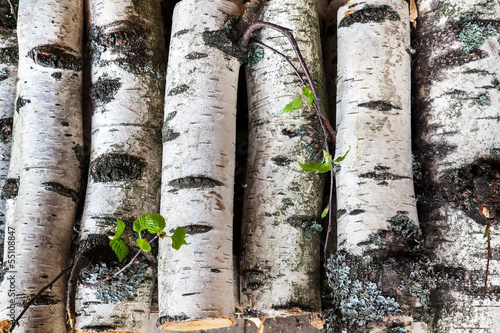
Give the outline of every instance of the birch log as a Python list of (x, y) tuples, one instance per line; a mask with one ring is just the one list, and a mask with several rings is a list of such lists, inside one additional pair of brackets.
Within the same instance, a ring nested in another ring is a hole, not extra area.
[(234, 316), (235, 304), (233, 286), (232, 232), (235, 153), (236, 103), (239, 60), (206, 43), (205, 39), (215, 36), (214, 32), (222, 29), (230, 14), (239, 14), (239, 8), (230, 1), (210, 0), (183, 0), (175, 7), (167, 73), (163, 135), (163, 148), (161, 212), (167, 221), (167, 231), (183, 226), (187, 232), (186, 240), (188, 244), (177, 251), (173, 250), (168, 239), (160, 240), (158, 277), (160, 322), (166, 330), (174, 330), (189, 326), (194, 319), (206, 320), (200, 323), (204, 328), (230, 326), (235, 322), (228, 317)]
[[(88, 47), (90, 54), (92, 125), (91, 150), (89, 177), (79, 239), (81, 250), (96, 251), (102, 246), (107, 250), (111, 250), (107, 236), (115, 234), (117, 217), (128, 225), (126, 236), (131, 253), (119, 264), (114, 253), (100, 262), (93, 262), (79, 274), (86, 283), (92, 283), (117, 270), (128, 262), (138, 249), (132, 234), (132, 222), (146, 212), (157, 213), (159, 208), (159, 198), (161, 158), (161, 129), (164, 85), (165, 53), (161, 20), (160, 2), (156, 0), (141, 1), (123, 0), (110, 1), (90, 0), (89, 7)], [(118, 331), (148, 332), (149, 313), (156, 272), (156, 262), (152, 256), (145, 256), (140, 264), (135, 264), (118, 278), (95, 287), (79, 285), (76, 298), (76, 329), (87, 332)]]
[(499, 191), (500, 187), (500, 113), (498, 107), (500, 100), (500, 46), (499, 42), (500, 22), (500, 4), (496, 1), (481, 2), (469, 0), (458, 0), (451, 2), (425, 0), (417, 2), (419, 9), (416, 50), (417, 65), (415, 72), (417, 88), (416, 103), (416, 145), (423, 172), (420, 207), (420, 218), (427, 243), (430, 247), (435, 265), (438, 288), (432, 299), (432, 328), (434, 332), (486, 332), (491, 333), (500, 331), (500, 272), (498, 224), (492, 226), (491, 254), (486, 295), (482, 299), (488, 253), (485, 235), (486, 222), (495, 223), (500, 215)]
[(340, 156), (350, 149), (346, 159), (339, 164), (336, 172), (337, 202), (338, 252), (329, 258), (327, 270), (335, 308), (334, 324), (352, 332), (383, 332), (397, 328), (411, 332), (426, 332), (425, 311), (427, 307), (429, 290), (433, 285), (433, 281), (427, 274), (431, 267), (423, 254), (422, 236), (418, 223), (412, 173), (411, 153), (410, 66), (410, 25), (408, 4), (403, 0), (385, 0), (357, 1), (351, 0), (338, 10), (337, 140), (336, 155)]
[[(302, 86), (294, 71), (284, 59), (265, 48), (263, 59), (246, 69), (249, 112), (249, 149), (247, 167), (247, 187), (245, 192), (242, 232), (241, 283), (241, 302), (242, 306), (270, 312), (274, 309), (298, 308), (303, 311), (320, 311), (319, 271), (320, 253), (319, 233), (321, 229), (319, 215), (321, 209), (323, 176), (303, 172), (296, 160), (305, 163), (322, 156), (323, 133), (313, 107), (306, 107), (289, 114), (282, 114), (284, 107), (293, 100), (300, 96)], [(271, 1), (267, 3), (260, 19), (292, 29), (306, 63), (325, 101), (319, 25), (315, 0), (299, 0), (292, 2)], [(261, 30), (259, 40), (296, 59), (288, 39), (275, 31)]]
[[(81, 99), (83, 1), (73, 1), (69, 3), (24, 0), (19, 3), (18, 21), (19, 41), (19, 64), (16, 107), (15, 112), (19, 113), (21, 126), (16, 126), (22, 149), (19, 164), (20, 183), (14, 219), (15, 223), (16, 240), (14, 278), (16, 287), (15, 296), (18, 314), (27, 294), (32, 296), (56, 276), (66, 266), (80, 186), (82, 146)], [(21, 320), (19, 332), (64, 332), (66, 328), (64, 304), (65, 280), (61, 279), (32, 305)]]

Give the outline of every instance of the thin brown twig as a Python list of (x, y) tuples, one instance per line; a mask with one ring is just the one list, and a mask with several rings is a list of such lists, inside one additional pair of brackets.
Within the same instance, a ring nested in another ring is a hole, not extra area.
[(487, 290), (487, 286), (489, 271), (490, 262), (492, 258), (491, 243), (491, 223), (488, 217), (486, 220), (487, 246), (487, 261), (485, 275), (483, 293), (482, 298), (484, 299), (486, 296)]
[(38, 291), (28, 302), (24, 307), (22, 311), (17, 318), (13, 321), (11, 326), (9, 330), (9, 332), (13, 332), (14, 329), (19, 325), (19, 321), (28, 309), (40, 296), (44, 291), (50, 288), (52, 288), (53, 284), (59, 280), (66, 272), (72, 268), (73, 264), (72, 264), (60, 271), (60, 273), (50, 282)]
[(16, 12), (12, 3), (11, 0), (8, 0), (9, 4), (11, 8), (12, 13), (16, 23), (17, 25), (17, 19)]

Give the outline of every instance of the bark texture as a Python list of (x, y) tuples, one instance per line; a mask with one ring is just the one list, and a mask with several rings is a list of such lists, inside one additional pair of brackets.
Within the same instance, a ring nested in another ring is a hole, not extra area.
[[(288, 103), (300, 96), (302, 84), (294, 71), (284, 59), (265, 48), (263, 56), (256, 64), (249, 64), (246, 69), (249, 112), (249, 149), (247, 167), (247, 187), (245, 193), (242, 232), (241, 283), (241, 305), (246, 307), (264, 310), (298, 308), (304, 311), (320, 311), (319, 274), (320, 218), (323, 184), (323, 177), (313, 173), (307, 173), (301, 169), (296, 160), (307, 163), (322, 157), (323, 133), (313, 107), (304, 107), (292, 113), (281, 114)], [(265, 6), (261, 19), (293, 30), (303, 56), (321, 93), (321, 98), (325, 97), (319, 25), (315, 0), (300, 0), (292, 2), (271, 1)], [(273, 30), (264, 29), (260, 33), (258, 40), (297, 60), (287, 37)]]
[(419, 212), (423, 231), (435, 262), (437, 288), (432, 297), (432, 332), (500, 332), (500, 273), (498, 225), (492, 226), (491, 256), (486, 297), (482, 297), (488, 253), (484, 235), (487, 222), (495, 223), (500, 215), (499, 193), (500, 183), (500, 118), (498, 108), (500, 100), (499, 34), (500, 28), (500, 4), (496, 1), (479, 2), (466, 0), (446, 1), (417, 1), (420, 10), (416, 46), (417, 65), (415, 72), (417, 88), (416, 124), (415, 138), (419, 161), (422, 165), (421, 198), (419, 202)]
[(423, 254), (422, 234), (419, 230), (413, 182), (411, 157), (410, 60), (410, 28), (408, 4), (402, 0), (375, 0), (371, 1), (350, 1), (338, 10), (337, 142), (335, 155), (340, 156), (350, 149), (346, 159), (337, 166), (336, 175), (338, 246), (339, 251), (328, 259), (328, 274), (335, 309), (330, 328), (337, 326), (352, 332), (384, 332), (397, 329), (412, 332), (425, 332), (424, 315), (432, 282), (427, 274), (432, 267)]
[[(146, 212), (157, 213), (159, 208), (159, 199), (161, 160), (161, 129), (163, 106), (165, 55), (161, 18), (160, 4), (159, 0), (137, 1), (110, 1), (90, 0), (89, 5), (88, 49), (90, 61), (91, 82), (92, 128), (90, 166), (86, 197), (80, 231), (79, 246), (81, 251), (94, 251), (98, 253), (80, 275), (84, 282), (93, 283), (116, 271), (130, 260), (138, 250), (132, 230), (133, 221)], [(79, 286), (76, 299), (76, 329), (89, 331), (122, 331), (147, 332), (150, 307), (156, 271), (154, 256), (146, 255), (139, 264), (135, 264), (118, 278), (95, 287)], [(128, 225), (124, 236), (130, 248), (130, 254), (120, 264), (110, 247), (107, 236), (115, 234), (117, 217)]]
[(239, 8), (232, 2), (207, 0), (200, 1), (183, 0), (175, 7), (167, 75), (165, 99), (165, 115), (162, 133), (163, 149), (161, 211), (167, 222), (167, 229), (172, 231), (177, 227), (184, 227), (187, 232), (186, 240), (188, 244), (177, 251), (173, 250), (169, 239), (160, 240), (158, 274), (160, 323), (165, 324), (214, 317), (233, 316), (235, 305), (233, 286), (232, 224), (235, 154), (235, 125), (237, 86), (239, 63), (236, 58), (207, 43), (222, 45), (224, 33), (220, 32), (230, 14), (239, 14)]
[[(16, 236), (15, 263), (13, 278), (16, 286), (15, 299), (18, 313), (28, 295), (32, 295), (56, 276), (66, 266), (80, 185), (82, 146), (81, 99), (83, 1), (62, 2), (63, 1), (20, 1), (18, 17), (19, 45), (19, 64), (16, 107), (15, 111), (20, 117), (18, 131), (22, 150), (19, 162), (20, 183), (14, 219)], [(66, 328), (64, 300), (65, 282), (63, 278), (29, 308), (16, 332), (64, 332)]]

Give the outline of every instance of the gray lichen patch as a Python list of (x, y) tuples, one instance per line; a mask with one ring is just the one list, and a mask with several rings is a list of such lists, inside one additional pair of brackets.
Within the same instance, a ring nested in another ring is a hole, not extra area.
[(287, 223), (295, 227), (300, 228), (304, 230), (305, 234), (308, 238), (311, 238), (316, 235), (320, 233), (323, 229), (321, 225), (317, 223), (316, 219), (315, 217), (299, 216), (292, 216), (287, 219)]
[(146, 164), (143, 158), (125, 154), (107, 154), (97, 158), (90, 163), (90, 177), (95, 182), (102, 182), (123, 181), (136, 180), (141, 178), (143, 170)]
[(114, 99), (114, 97), (121, 87), (121, 83), (119, 78), (111, 78), (99, 77), (97, 81), (92, 84), (90, 91), (90, 97), (92, 101), (93, 106), (102, 106), (108, 103)]
[(464, 26), (462, 30), (459, 35), (459, 39), (463, 45), (463, 52), (468, 53), (475, 49), (477, 49), (483, 45), (487, 38), (497, 35), (498, 33), (495, 27), (490, 23), (484, 23), (479, 21), (475, 22), (474, 21), (470, 22), (465, 22)]
[(8, 71), (5, 69), (0, 69), (0, 81), (3, 81), (7, 79), (8, 77)]
[[(106, 303), (117, 303), (133, 296), (139, 284), (145, 281), (148, 264), (144, 262), (144, 257), (142, 257), (141, 262), (132, 265), (119, 274), (118, 276), (98, 286), (89, 287), (95, 289), (96, 298)], [(127, 263), (126, 259), (120, 264), (115, 262), (111, 266), (103, 262), (88, 266), (80, 272), (80, 279), (87, 284), (93, 284), (103, 279), (108, 276), (113, 274)]]
[(247, 55), (247, 65), (250, 66), (257, 64), (264, 56), (264, 48), (258, 45), (254, 46), (256, 47), (250, 48), (250, 49)]
[(41, 66), (59, 69), (64, 69), (68, 70), (81, 71), (83, 64), (81, 56), (75, 51), (68, 47), (63, 46), (59, 45), (42, 45), (32, 49), (28, 52), (28, 56), (37, 64)]
[(337, 28), (348, 27), (356, 23), (372, 23), (370, 22), (380, 23), (386, 21), (400, 21), (401, 19), (398, 13), (390, 7), (386, 5), (378, 6), (369, 5), (365, 5), (362, 9), (358, 10), (351, 14), (343, 18), (339, 24)]
[(0, 64), (17, 64), (18, 60), (18, 48), (14, 47), (9, 47), (7, 48), (0, 48)]
[(57, 193), (63, 196), (70, 198), (73, 202), (77, 203), (79, 199), (79, 192), (74, 190), (59, 183), (53, 182), (46, 182), (41, 184), (45, 186), (45, 190)]
[[(159, 79), (163, 79), (165, 74), (165, 64), (163, 52), (156, 52), (156, 45), (158, 42), (154, 37), (150, 30), (138, 22), (124, 20), (114, 22), (104, 26), (92, 26), (89, 30), (89, 37), (87, 47), (92, 64), (97, 64), (104, 67), (108, 62), (116, 63), (119, 67), (131, 73), (140, 74), (146, 74)], [(103, 60), (102, 54), (107, 51), (111, 51), (115, 56), (112, 60)]]
[(391, 103), (384, 101), (370, 101), (370, 102), (358, 104), (358, 107), (363, 107), (374, 110), (381, 111), (389, 111), (393, 109), (397, 110), (401, 110), (401, 107), (396, 106), (391, 104)]
[(0, 119), (0, 142), (7, 142), (11, 140), (12, 134), (13, 118), (2, 118), (4, 119)]
[(19, 179), (17, 178), (7, 178), (1, 192), (1, 198), (4, 199), (12, 199), (16, 197), (17, 197), (18, 193), (19, 185)]
[(218, 186), (222, 186), (225, 185), (221, 182), (207, 177), (183, 177), (185, 178), (180, 178), (172, 180), (167, 184), (174, 189), (172, 190), (187, 189), (198, 189), (202, 188), (203, 189), (214, 188)]
[(487, 218), (482, 211), (486, 208), (488, 210), (490, 218), (497, 218), (500, 214), (500, 200), (497, 199), (500, 197), (500, 162), (493, 160), (478, 160), (471, 164), (463, 166), (462, 168), (448, 170), (443, 182), (445, 195), (447, 199), (453, 201), (456, 206), (476, 222), (485, 225)]

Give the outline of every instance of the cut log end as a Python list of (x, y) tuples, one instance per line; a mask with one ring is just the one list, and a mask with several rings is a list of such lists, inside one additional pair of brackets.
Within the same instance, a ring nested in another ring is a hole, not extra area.
[(236, 323), (235, 319), (228, 317), (219, 317), (215, 318), (211, 318), (192, 320), (188, 321), (176, 322), (168, 322), (159, 327), (160, 330), (170, 332), (188, 332), (202, 330), (223, 328), (232, 326)]

